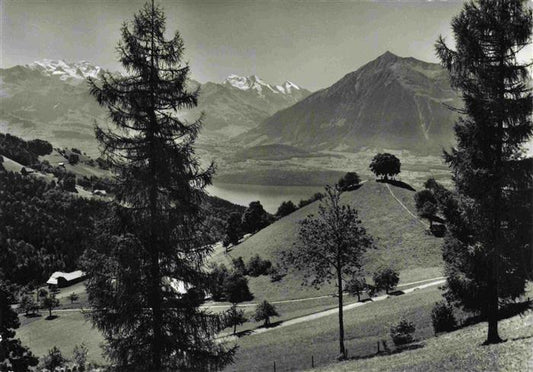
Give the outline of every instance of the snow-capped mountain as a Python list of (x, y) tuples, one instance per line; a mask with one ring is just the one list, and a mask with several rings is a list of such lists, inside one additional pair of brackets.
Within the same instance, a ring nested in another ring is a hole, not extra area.
[(291, 94), (294, 90), (298, 91), (302, 89), (297, 85), (289, 81), (284, 82), (282, 85), (272, 85), (265, 82), (260, 78), (256, 75), (252, 75), (247, 77), (237, 76), (239, 75), (232, 74), (227, 77), (223, 82), (224, 85), (230, 86), (244, 91), (253, 90), (257, 92), (261, 95), (265, 90), (271, 92), (275, 94)]
[(100, 78), (104, 70), (99, 66), (94, 65), (86, 61), (82, 61), (71, 63), (66, 62), (63, 60), (58, 60), (44, 59), (42, 60), (34, 62), (26, 66), (30, 69), (38, 71), (47, 76), (56, 76), (63, 81), (72, 80), (84, 80), (89, 77), (96, 78)]
[[(98, 154), (94, 131), (94, 122), (103, 123), (109, 118), (106, 109), (100, 106), (90, 94), (88, 85), (84, 83), (88, 77), (99, 79), (104, 72), (102, 68), (87, 61), (71, 62), (60, 60), (45, 59), (24, 66), (20, 65), (0, 70), (0, 131), (7, 132), (29, 139), (38, 138), (50, 141), (53, 145), (63, 147), (77, 147), (91, 154)], [(295, 84), (287, 82), (277, 87), (266, 83), (256, 77), (240, 78), (235, 75), (233, 79), (228, 78), (226, 82), (201, 84), (192, 80), (189, 82), (192, 88), (200, 86), (199, 107), (181, 114), (186, 120), (195, 121), (203, 111), (206, 115), (201, 135), (207, 138), (211, 134), (218, 140), (223, 137), (228, 138), (241, 133), (255, 126), (277, 111), (290, 106), (310, 94), (307, 90), (300, 88)]]
[(221, 83), (208, 82), (200, 86), (200, 95), (198, 109), (192, 111), (191, 119), (201, 110), (206, 114), (204, 122), (204, 132), (215, 132), (217, 136), (232, 137), (253, 128), (271, 115), (296, 103), (308, 96), (311, 92), (289, 81), (279, 85), (270, 84), (255, 75), (245, 77), (231, 74)]

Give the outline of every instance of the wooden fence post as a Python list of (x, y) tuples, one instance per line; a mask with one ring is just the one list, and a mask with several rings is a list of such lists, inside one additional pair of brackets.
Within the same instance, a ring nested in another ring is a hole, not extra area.
[(314, 368), (314, 357), (312, 354), (312, 368)]
[(276, 372), (276, 363), (274, 360), (273, 367), (274, 372)]

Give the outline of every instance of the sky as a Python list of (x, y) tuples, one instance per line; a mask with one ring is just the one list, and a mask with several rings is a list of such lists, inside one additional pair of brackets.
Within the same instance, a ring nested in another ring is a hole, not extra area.
[[(434, 50), (434, 42), (441, 33), (453, 46), (450, 25), (451, 19), (461, 10), (462, 1), (448, 0), (332, 1), (258, 0), (155, 0), (166, 11), (168, 36), (178, 30), (182, 36), (186, 47), (185, 60), (190, 63), (192, 78), (203, 82), (209, 81), (222, 82), (230, 73), (244, 76), (257, 75), (266, 81), (277, 84), (289, 80), (310, 90), (316, 90), (326, 87), (387, 51), (401, 56), (412, 57), (431, 62), (437, 62)], [(63, 59), (68, 62), (85, 60), (111, 70), (120, 70), (115, 49), (120, 37), (120, 27), (146, 2), (135, 0), (41, 0), (0, 0), (0, 68), (6, 68), (43, 59)]]

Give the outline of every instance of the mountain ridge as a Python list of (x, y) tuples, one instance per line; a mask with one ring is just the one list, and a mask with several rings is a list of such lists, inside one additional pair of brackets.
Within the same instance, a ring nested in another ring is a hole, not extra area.
[(446, 105), (460, 107), (459, 96), (450, 86), (447, 72), (440, 65), (421, 61), (411, 57), (399, 57), (390, 52), (386, 52), (374, 60), (349, 73), (332, 85), (316, 92), (292, 106), (278, 112), (256, 127), (237, 138), (242, 143), (249, 146), (273, 143), (281, 143), (309, 149), (324, 150), (356, 150), (363, 147), (401, 149), (426, 151), (438, 146), (438, 152), (443, 147), (453, 143), (453, 123), (456, 116)]

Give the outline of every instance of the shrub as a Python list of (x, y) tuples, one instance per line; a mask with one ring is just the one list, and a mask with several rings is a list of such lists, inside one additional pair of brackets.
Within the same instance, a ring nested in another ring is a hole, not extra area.
[(357, 173), (355, 172), (348, 172), (338, 181), (338, 185), (341, 191), (347, 191), (352, 189), (360, 183), (360, 179)]
[(432, 310), (431, 316), (432, 320), (432, 323), (435, 333), (452, 331), (456, 328), (457, 324), (453, 311), (453, 307), (448, 303), (444, 301), (441, 301), (436, 303)]
[(232, 259), (232, 264), (235, 271), (238, 272), (243, 275), (247, 275), (247, 269), (243, 259), (240, 255), (238, 258)]
[(71, 302), (72, 303), (73, 303), (79, 299), (79, 295), (74, 292), (72, 292), (68, 297)]
[(88, 350), (87, 346), (83, 343), (79, 344), (81, 345), (75, 345), (74, 349), (73, 350), (73, 358), (80, 371), (85, 371), (86, 362), (87, 360)]
[(285, 270), (278, 266), (272, 266), (269, 272), (271, 282), (275, 282), (279, 281), (287, 274)]
[(81, 154), (81, 151), (80, 150), (76, 148), (72, 148), (71, 151), (78, 154)]
[(253, 277), (257, 277), (261, 275), (266, 275), (270, 272), (269, 271), (272, 266), (271, 262), (268, 260), (264, 260), (259, 257), (259, 255), (255, 255), (255, 256), (251, 258), (246, 268), (246, 270), (247, 274)]
[(58, 367), (62, 367), (67, 361), (62, 355), (61, 351), (55, 345), (53, 348), (49, 350), (48, 355), (45, 356), (43, 362), (45, 368), (51, 371), (53, 371)]
[(70, 164), (74, 165), (78, 163), (79, 161), (79, 155), (77, 154), (72, 153), (71, 155), (70, 153), (68, 160)]
[(397, 325), (393, 325), (390, 330), (390, 335), (395, 345), (398, 346), (404, 345), (410, 343), (414, 340), (413, 335), (415, 331), (415, 326), (413, 323), (406, 320), (401, 320)]

